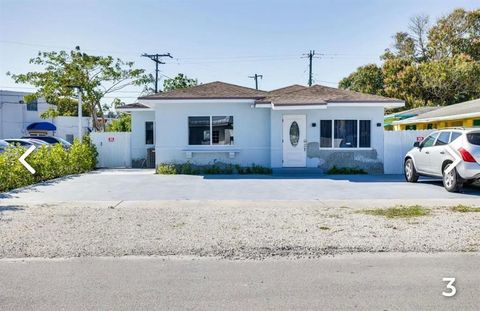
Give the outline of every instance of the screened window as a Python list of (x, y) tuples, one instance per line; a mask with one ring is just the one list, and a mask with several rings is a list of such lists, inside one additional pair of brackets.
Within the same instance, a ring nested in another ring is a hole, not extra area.
[(234, 140), (233, 131), (233, 116), (212, 116), (212, 144), (217, 145), (233, 145)]
[(147, 122), (145, 122), (145, 144), (149, 145), (153, 145), (154, 143), (154, 127), (153, 122), (149, 121)]
[(234, 145), (233, 122), (233, 116), (197, 116), (195, 117), (188, 117), (189, 135), (189, 145)]
[(27, 104), (27, 111), (38, 111), (38, 104), (37, 100), (34, 100), (32, 101), (28, 103)]
[(188, 117), (189, 133), (189, 145), (210, 145), (210, 116), (200, 116), (196, 117)]
[(334, 120), (334, 148), (357, 148), (357, 120)]
[(332, 146), (332, 120), (321, 120), (320, 123), (320, 147), (323, 148), (331, 148)]
[(371, 148), (371, 120), (320, 120), (320, 148)]
[(439, 146), (448, 144), (450, 136), (450, 132), (441, 132), (437, 139), (436, 143), (435, 141), (435, 146)]
[(371, 147), (371, 121), (369, 120), (360, 120), (359, 126), (360, 134), (359, 143), (359, 147), (363, 148), (367, 148)]

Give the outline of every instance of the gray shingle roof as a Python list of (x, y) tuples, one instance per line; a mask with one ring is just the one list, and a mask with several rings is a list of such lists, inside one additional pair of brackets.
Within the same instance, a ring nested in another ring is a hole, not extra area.
[(320, 85), (316, 85), (309, 87), (298, 85), (293, 85), (273, 90), (268, 92), (245, 87), (217, 81), (187, 88), (174, 90), (141, 97), (138, 99), (240, 99), (254, 99), (261, 103), (272, 103), (275, 105), (297, 105), (324, 104), (338, 102), (396, 102), (403, 103), (403, 100), (394, 99), (385, 97), (329, 87)]
[(203, 84), (191, 87), (164, 92), (141, 97), (138, 99), (255, 99), (264, 97), (267, 92), (228, 83), (217, 81), (209, 83)]
[(270, 94), (261, 102), (271, 102), (275, 105), (297, 105), (314, 104), (319, 105), (338, 102), (403, 102), (402, 100), (394, 99), (376, 95), (367, 94), (341, 89), (334, 88), (320, 85), (314, 85), (310, 87), (306, 87), (290, 92), (283, 94)]
[(149, 106), (139, 103), (130, 103), (132, 104), (128, 104), (121, 106), (120, 106), (115, 109), (121, 109), (119, 110), (126, 109), (146, 109), (150, 108)]

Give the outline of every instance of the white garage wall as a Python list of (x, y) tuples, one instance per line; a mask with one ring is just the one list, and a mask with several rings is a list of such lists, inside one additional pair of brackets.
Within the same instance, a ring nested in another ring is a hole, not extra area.
[(413, 148), (413, 144), (418, 140), (422, 140), (434, 130), (419, 130), (417, 131), (385, 131), (384, 136), (384, 170), (385, 174), (403, 174), (403, 164), (404, 158), (406, 154), (409, 150)]

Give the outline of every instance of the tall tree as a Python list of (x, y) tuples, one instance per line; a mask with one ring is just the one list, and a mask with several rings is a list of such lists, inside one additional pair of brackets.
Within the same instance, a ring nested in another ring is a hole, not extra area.
[(41, 97), (45, 98), (47, 102), (57, 107), (57, 113), (64, 112), (69, 115), (76, 115), (75, 109), (77, 101), (77, 96), (72, 86), (81, 86), (83, 107), (91, 117), (94, 128), (98, 130), (102, 129), (104, 122), (98, 122), (97, 116), (104, 117), (101, 101), (107, 96), (130, 85), (143, 86), (151, 82), (149, 77), (143, 69), (136, 69), (133, 62), (128, 62), (108, 56), (97, 56), (89, 55), (81, 51), (80, 46), (75, 49), (69, 52), (64, 51), (56, 52), (39, 52), (37, 57), (30, 59), (30, 63), (44, 67), (43, 71), (34, 71), (22, 74), (10, 74), (16, 83), (23, 83), (30, 84), (36, 87), (37, 91), (30, 95), (26, 96), (26, 102)]
[(451, 57), (455, 55), (462, 54), (468, 55), (477, 61), (480, 61), (480, 9), (469, 11), (462, 9), (457, 9), (447, 16), (440, 18), (436, 24), (430, 30), (428, 36), (428, 46), (433, 56), (437, 59), (445, 57)]
[(374, 64), (369, 64), (364, 66), (359, 67), (356, 71), (352, 73), (347, 77), (346, 77), (339, 82), (339, 87), (345, 89), (353, 90), (354, 91), (372, 94), (383, 95), (383, 91), (384, 87), (382, 68)]
[(387, 49), (381, 57), (383, 64), (375, 70), (375, 65), (362, 66), (341, 81), (338, 87), (374, 94), (379, 94), (406, 100), (407, 108), (428, 105), (448, 105), (480, 97), (480, 9), (466, 11), (462, 9), (457, 9), (450, 14), (441, 18), (430, 28), (428, 16), (422, 15), (411, 18), (408, 26), (409, 32), (398, 32), (394, 37), (394, 42), (391, 49)]
[(163, 91), (165, 92), (170, 91), (176, 89), (186, 88), (188, 87), (195, 86), (198, 84), (198, 80), (189, 78), (185, 75), (181, 73), (178, 74), (178, 75), (173, 78), (167, 79), (164, 80), (163, 87)]

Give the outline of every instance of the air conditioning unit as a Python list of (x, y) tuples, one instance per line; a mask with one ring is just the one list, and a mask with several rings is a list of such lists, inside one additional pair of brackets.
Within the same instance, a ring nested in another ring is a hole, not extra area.
[(147, 151), (146, 167), (149, 168), (155, 168), (155, 148), (148, 148)]

